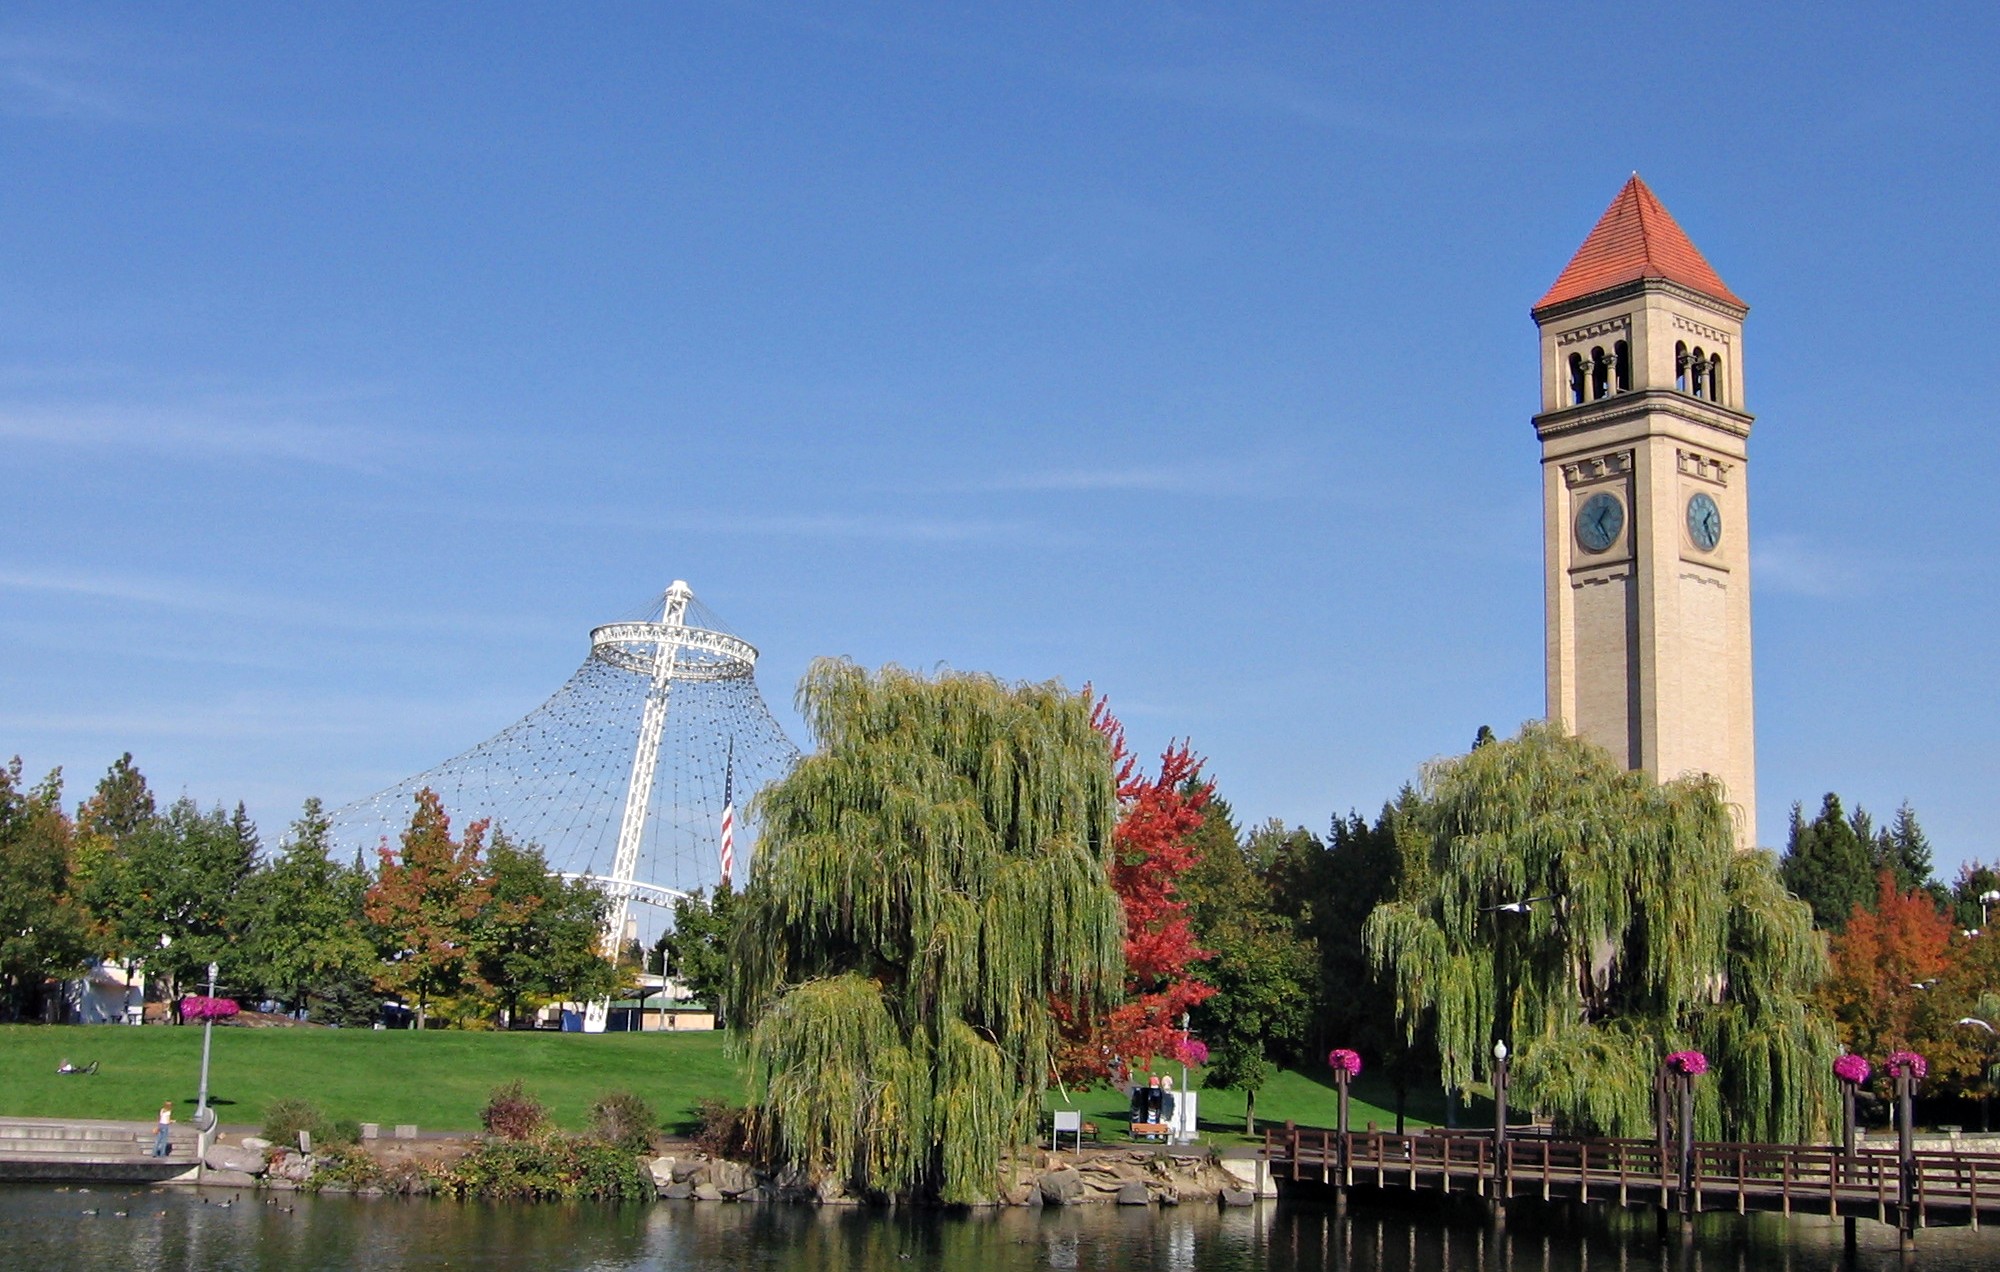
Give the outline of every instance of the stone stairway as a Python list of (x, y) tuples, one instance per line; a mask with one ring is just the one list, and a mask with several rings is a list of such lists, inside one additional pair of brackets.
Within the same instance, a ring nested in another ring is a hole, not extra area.
[(157, 1127), (150, 1122), (0, 1118), (0, 1179), (143, 1181), (168, 1178), (190, 1169), (195, 1163), (196, 1133), (191, 1125), (177, 1121), (170, 1134), (171, 1153), (163, 1159), (149, 1155)]

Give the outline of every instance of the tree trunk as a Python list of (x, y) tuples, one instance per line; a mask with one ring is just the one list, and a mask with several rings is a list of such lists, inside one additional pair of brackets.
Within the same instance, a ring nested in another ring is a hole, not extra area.
[(1255, 1135), (1255, 1102), (1256, 1092), (1254, 1088), (1247, 1088), (1246, 1093), (1246, 1135)]

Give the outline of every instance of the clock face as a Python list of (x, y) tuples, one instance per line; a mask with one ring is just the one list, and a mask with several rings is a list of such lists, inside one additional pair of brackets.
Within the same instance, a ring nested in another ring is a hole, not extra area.
[(1689, 501), (1687, 507), (1687, 520), (1689, 535), (1694, 544), (1702, 551), (1712, 551), (1721, 538), (1722, 525), (1719, 509), (1712, 497), (1705, 493), (1697, 493)]
[(1618, 539), (1622, 531), (1625, 517), (1622, 503), (1610, 493), (1600, 492), (1591, 496), (1584, 502), (1577, 515), (1576, 530), (1578, 541), (1589, 552), (1600, 553), (1609, 549)]

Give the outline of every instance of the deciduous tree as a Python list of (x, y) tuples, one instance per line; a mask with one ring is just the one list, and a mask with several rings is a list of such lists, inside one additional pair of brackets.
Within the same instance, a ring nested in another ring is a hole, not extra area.
[(366, 894), (365, 913), (377, 932), (377, 944), (382, 960), (377, 979), (385, 988), (417, 998), (416, 1027), (424, 1028), (431, 997), (455, 992), (472, 977), (475, 967), (474, 933), (477, 921), (490, 896), (490, 883), (481, 870), (480, 854), (488, 823), (478, 820), (466, 827), (461, 840), (451, 838), (451, 822), (437, 795), (427, 788), (419, 792), (410, 827), (402, 835), (400, 852), (381, 847), (377, 879)]
[(1446, 1089), (1464, 1087), (1484, 1072), (1496, 1040), (1513, 1049), (1516, 1096), (1576, 1131), (1632, 1136), (1651, 1129), (1652, 1076), (1666, 1053), (1694, 1046), (1714, 1060), (1715, 1080), (1701, 1087), (1696, 1115), (1704, 1137), (1796, 1142), (1824, 1130), (1831, 1097), (1832, 1030), (1807, 1003), (1826, 962), (1806, 907), (1784, 893), (1770, 854), (1736, 851), (1730, 813), (1713, 781), (1689, 779), (1660, 784), (1552, 725), (1532, 724), (1515, 737), (1427, 767), (1413, 819), (1428, 848), (1428, 861), (1404, 871), (1404, 889), (1369, 918), (1365, 935), (1375, 964), (1394, 978), (1399, 1017), (1412, 1034), (1428, 1021)]
[(1254, 835), (1249, 845), (1239, 840), (1228, 805), (1214, 798), (1203, 826), (1197, 831), (1201, 856), (1182, 882), (1190, 916), (1207, 954), (1199, 965), (1201, 977), (1217, 991), (1193, 1010), (1195, 1031), (1210, 1048), (1210, 1062), (1203, 1080), (1210, 1086), (1242, 1090), (1246, 1097), (1246, 1128), (1254, 1131), (1256, 1095), (1280, 1062), (1300, 1060), (1317, 978), (1317, 955), (1311, 943), (1300, 938), (1275, 903), (1269, 882), (1252, 862), (1252, 853), (1269, 860), (1285, 835), (1280, 826), (1268, 842)]
[(63, 809), (60, 770), (52, 772), (41, 782), (29, 787), (24, 780), (19, 757), (0, 769), (0, 1019), (34, 1018), (43, 1012), (45, 982), (79, 973), (89, 960), (84, 919), (70, 892), (71, 824)]
[(583, 880), (565, 881), (550, 869), (543, 851), (534, 844), (516, 844), (497, 830), (484, 858), (490, 894), (472, 926), (477, 980), (490, 988), (510, 1024), (519, 1023), (523, 999), (585, 1001), (614, 993), (624, 978), (598, 949), (608, 901), (600, 890)]
[(947, 673), (931, 678), (890, 667), (872, 675), (849, 662), (821, 660), (807, 672), (798, 699), (819, 748), (757, 800), (762, 833), (735, 943), (729, 1014), (747, 1041), (755, 1125), (766, 1155), (869, 1192), (925, 1195), (952, 1204), (992, 1198), (1003, 1154), (1033, 1136), (1057, 1041), (1048, 1002), (1115, 994), (1122, 981), (1123, 918), (1106, 876), (1117, 803), (1108, 750), (1083, 697), (1053, 685), (1008, 685), (982, 675)]
[(363, 928), (364, 900), (369, 881), (364, 870), (333, 860), (329, 838), (330, 823), (318, 799), (309, 797), (275, 860), (254, 872), (242, 884), (240, 906), (242, 977), (263, 995), (311, 1012), (315, 997), (338, 997), (358, 978), (373, 971), (375, 951)]
[(1176, 1054), (1184, 1039), (1183, 1017), (1215, 992), (1191, 971), (1191, 963), (1208, 955), (1198, 945), (1178, 888), (1200, 851), (1195, 838), (1213, 788), (1200, 778), (1201, 762), (1184, 742), (1165, 747), (1156, 774), (1143, 773), (1127, 746), (1123, 727), (1100, 697), (1092, 703), (1092, 722), (1110, 745), (1120, 807), (1108, 876), (1124, 910), (1126, 979), (1122, 1001), (1092, 1013), (1060, 1000), (1054, 1005), (1064, 1035), (1057, 1066), (1065, 1081), (1089, 1081), (1136, 1063), (1149, 1068), (1154, 1058)]

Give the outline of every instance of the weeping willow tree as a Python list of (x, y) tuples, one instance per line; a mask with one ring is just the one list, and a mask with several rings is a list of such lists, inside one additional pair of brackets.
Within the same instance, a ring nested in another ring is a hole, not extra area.
[(763, 829), (733, 946), (730, 1016), (748, 1049), (754, 1129), (766, 1157), (862, 1190), (964, 1203), (992, 1198), (1004, 1154), (1032, 1138), (1057, 1040), (1048, 1004), (1053, 996), (1087, 1005), (1116, 992), (1122, 980), (1124, 924), (1106, 869), (1116, 805), (1109, 751), (1084, 698), (1053, 684), (1008, 686), (988, 676), (947, 673), (931, 678), (890, 667), (872, 675), (847, 661), (819, 660), (808, 670), (797, 698), (819, 748), (761, 796), (756, 816)]
[[(1652, 1081), (1664, 1054), (1693, 1047), (1711, 1058), (1713, 1075), (1696, 1083), (1698, 1132), (1707, 1137), (1790, 1143), (1823, 1135), (1832, 1103), (1832, 1031), (1806, 1005), (1826, 966), (1808, 907), (1784, 891), (1771, 853), (1736, 851), (1731, 820), (1718, 787), (1706, 778), (1661, 783), (1618, 767), (1604, 751), (1548, 725), (1531, 724), (1515, 739), (1430, 765), (1400, 827), (1405, 859), (1403, 891), (1370, 914), (1363, 935), (1374, 967), (1392, 983), (1398, 1016), (1413, 1042), (1429, 1023), (1445, 1087), (1459, 1090), (1486, 1074), (1494, 1041), (1506, 1040), (1515, 1057), (1511, 1075), (1514, 1095), (1579, 1133), (1641, 1135), (1652, 1129)], [(1521, 911), (1495, 908), (1528, 898), (1545, 898)]]

